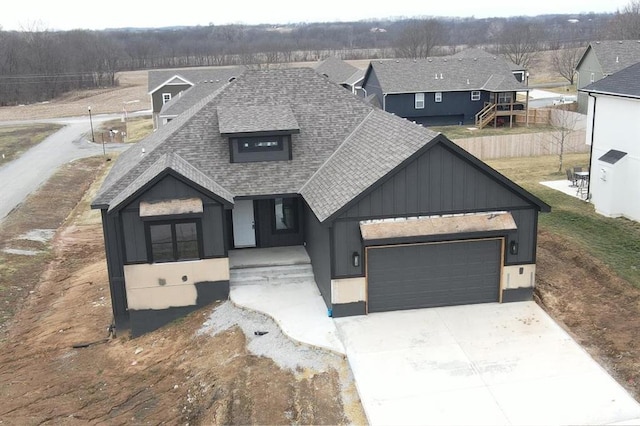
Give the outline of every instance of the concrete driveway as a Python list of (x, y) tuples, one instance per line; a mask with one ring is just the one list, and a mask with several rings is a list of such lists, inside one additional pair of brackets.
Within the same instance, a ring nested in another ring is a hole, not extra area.
[(375, 425), (408, 424), (467, 425), (640, 424), (640, 405), (562, 329), (534, 302), (501, 304), (486, 304), (371, 314), (335, 320), (354, 374), (362, 402), (370, 423)]

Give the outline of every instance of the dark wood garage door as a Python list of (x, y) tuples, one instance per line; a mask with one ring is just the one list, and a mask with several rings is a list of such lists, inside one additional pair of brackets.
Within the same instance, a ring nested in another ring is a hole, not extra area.
[(501, 239), (489, 239), (427, 244), (370, 247), (367, 252), (368, 312), (376, 312), (453, 305), (494, 302), (499, 300), (501, 253)]

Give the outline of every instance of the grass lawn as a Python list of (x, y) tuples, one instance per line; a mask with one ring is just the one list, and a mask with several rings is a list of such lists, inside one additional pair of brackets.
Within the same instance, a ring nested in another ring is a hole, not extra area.
[[(600, 259), (621, 277), (640, 289), (640, 223), (621, 218), (611, 219), (595, 213), (593, 205), (539, 184), (541, 181), (565, 179), (564, 173), (557, 173), (558, 156), (545, 156), (543, 157), (487, 160), (490, 165), (540, 198), (552, 207), (552, 212), (539, 215), (539, 228), (563, 235), (588, 253)], [(588, 154), (565, 154), (565, 165), (588, 165)]]
[(62, 126), (55, 124), (34, 124), (32, 125), (27, 125), (7, 127), (0, 127), (0, 165), (5, 164), (17, 158), (23, 153), (32, 147), (38, 144), (61, 128)]
[(453, 125), (451, 126), (430, 126), (429, 129), (434, 131), (443, 133), (445, 135), (450, 139), (457, 139), (486, 136), (501, 135), (521, 134), (545, 132), (554, 130), (551, 126), (542, 125), (516, 126), (509, 128), (508, 126), (495, 128), (488, 126), (482, 129), (477, 129), (472, 125)]
[(148, 117), (135, 117), (133, 118), (128, 118), (126, 123), (119, 119), (103, 122), (97, 131), (102, 133), (107, 132), (111, 129), (115, 129), (119, 132), (126, 132), (127, 136), (125, 140), (126, 143), (133, 143), (139, 141), (153, 132), (153, 121)]

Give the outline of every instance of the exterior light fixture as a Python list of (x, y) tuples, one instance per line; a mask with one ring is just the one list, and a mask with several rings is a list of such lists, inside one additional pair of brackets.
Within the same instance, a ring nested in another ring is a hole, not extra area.
[(518, 253), (518, 242), (514, 240), (511, 240), (509, 244), (509, 250), (510, 254), (515, 255), (519, 254)]
[(352, 265), (355, 267), (359, 267), (360, 265), (360, 256), (358, 252), (354, 251), (352, 254)]

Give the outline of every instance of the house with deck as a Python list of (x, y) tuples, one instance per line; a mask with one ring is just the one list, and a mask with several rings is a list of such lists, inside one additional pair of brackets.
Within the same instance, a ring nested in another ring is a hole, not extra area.
[(507, 125), (511, 126), (516, 122), (518, 115), (522, 117), (521, 121), (527, 123), (528, 97), (528, 87), (517, 79), (508, 63), (500, 57), (490, 55), (485, 52), (477, 55), (463, 55), (413, 59), (373, 60), (366, 71), (362, 87), (367, 97), (375, 97), (377, 105), (383, 110), (423, 125), (470, 125), (479, 127)]
[(130, 328), (134, 336), (149, 331), (215, 300), (226, 299), (234, 285), (230, 269), (229, 255), (249, 248), (267, 250), (285, 246), (296, 246), (308, 254), (316, 284), (331, 317), (338, 317), (384, 311), (461, 304), (531, 300), (535, 279), (538, 212), (550, 211), (548, 205), (438, 133), (374, 107), (308, 68), (275, 70), (246, 71), (229, 84), (198, 102), (119, 157), (92, 203), (92, 208), (101, 210), (113, 312), (117, 328)]
[(640, 222), (640, 148), (638, 141), (640, 130), (640, 84), (640, 62), (632, 65), (584, 87), (581, 91), (588, 98), (586, 143), (591, 146), (589, 190), (589, 199), (597, 212), (609, 217), (623, 217)]
[(607, 76), (619, 71), (640, 61), (640, 40), (603, 40), (589, 43), (589, 44), (580, 58), (576, 66), (577, 79), (576, 83), (578, 91), (578, 112), (586, 114), (588, 106), (588, 97), (587, 92), (581, 90), (593, 83)]

